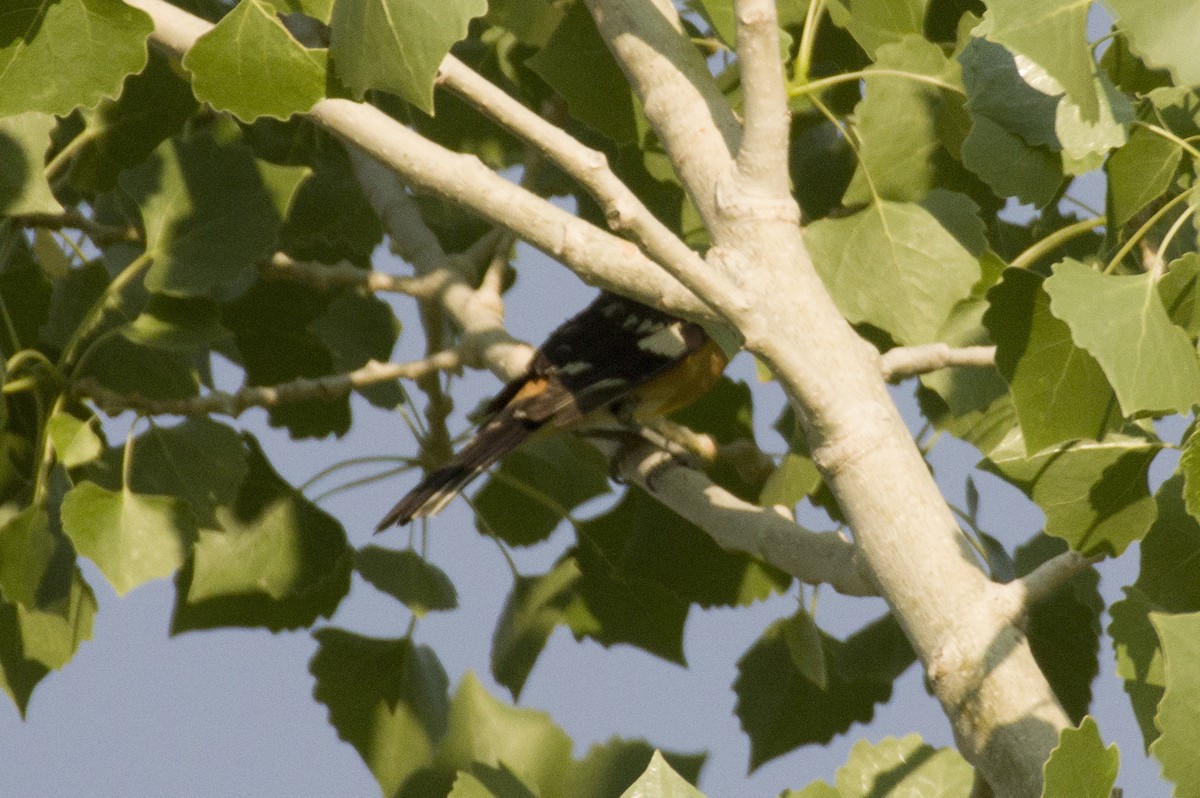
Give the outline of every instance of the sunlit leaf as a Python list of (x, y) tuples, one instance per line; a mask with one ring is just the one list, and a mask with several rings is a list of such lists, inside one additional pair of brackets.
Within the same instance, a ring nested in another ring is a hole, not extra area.
[(646, 769), (638, 779), (622, 794), (621, 798), (704, 798), (703, 794), (675, 771), (659, 752), (655, 751)]
[(178, 500), (172, 497), (139, 494), (128, 490), (116, 492), (106, 490), (92, 482), (83, 482), (76, 485), (64, 498), (62, 509), (63, 528), (81, 554), (95, 562), (119, 595), (152, 580), (169, 576), (182, 564), (196, 533), (194, 522)]
[(1083, 121), (1094, 121), (1099, 115), (1099, 103), (1093, 78), (1095, 68), (1086, 33), (1089, 0), (994, 0), (989, 5), (985, 22), (990, 22), (988, 38), (1005, 45), (1041, 66), (1062, 86), (1081, 110)]
[(1163, 775), (1175, 784), (1174, 796), (1194, 796), (1200, 793), (1200, 760), (1196, 757), (1194, 748), (1195, 730), (1200, 723), (1200, 673), (1195, 666), (1200, 656), (1200, 612), (1174, 615), (1151, 613), (1150, 618), (1162, 644), (1164, 665), (1165, 689), (1155, 721), (1162, 734), (1150, 747), (1150, 751), (1162, 764)]
[(980, 275), (978, 261), (921, 206), (883, 201), (846, 218), (820, 220), (809, 227), (806, 239), (814, 264), (841, 310), (853, 323), (869, 323), (886, 331), (900, 343), (913, 344), (932, 341), (957, 302), (967, 296)]
[(1068, 258), (1054, 267), (1054, 275), (1046, 280), (1045, 288), (1050, 297), (1050, 311), (1070, 327), (1072, 340), (1097, 360), (1117, 395), (1123, 413), (1126, 417), (1169, 411), (1184, 413), (1200, 402), (1200, 362), (1187, 334), (1170, 321), (1151, 274), (1123, 276), (1106, 275)]
[(874, 798), (878, 796), (920, 796), (924, 798), (965, 798), (970, 795), (974, 777), (974, 769), (952, 748), (935, 749), (926, 743), (915, 733), (902, 738), (888, 737), (873, 745), (864, 739), (855, 743), (845, 764), (838, 769), (836, 778), (837, 794), (842, 798)]
[(41, 0), (9, 0), (0, 19), (0, 117), (32, 110), (64, 116), (78, 106), (93, 107), (103, 99), (117, 96), (126, 75), (141, 71), (147, 60), (147, 38), (153, 29), (150, 16), (118, 0), (64, 0), (52, 3)]
[(506, 705), (490, 695), (472, 672), (468, 671), (463, 677), (451, 701), (448, 730), (436, 757), (439, 765), (457, 770), (469, 770), (473, 764), (508, 771), (535, 795), (546, 797), (563, 796), (562, 785), (572, 763), (570, 738), (543, 712)]
[(1089, 716), (1084, 718), (1077, 728), (1068, 728), (1061, 730), (1059, 743), (1051, 752), (1050, 757), (1043, 767), (1044, 781), (1042, 798), (1068, 797), (1091, 798), (1110, 798), (1113, 785), (1116, 780), (1120, 757), (1115, 743), (1104, 748), (1095, 719)]
[(1181, 3), (1170, 0), (1108, 0), (1107, 4), (1115, 13), (1120, 30), (1128, 38), (1129, 48), (1143, 58), (1148, 66), (1168, 69), (1178, 86), (1200, 83), (1200, 65), (1195, 57), (1193, 33), (1200, 27), (1200, 8), (1190, 3)]
[(196, 97), (247, 122), (264, 115), (284, 120), (294, 114), (306, 112), (325, 95), (328, 54), (326, 50), (306, 48), (295, 39), (278, 18), (273, 7), (263, 0), (242, 0), (190, 49), (183, 60), (183, 66), (192, 73)]
[(418, 0), (339, 0), (333, 7), (331, 53), (342, 81), (359, 98), (372, 88), (395, 93), (427, 113), (433, 112), (433, 82), (439, 65), (453, 44), (465, 37), (469, 20), (485, 13), (487, 6), (485, 0), (447, 0), (434, 4)]

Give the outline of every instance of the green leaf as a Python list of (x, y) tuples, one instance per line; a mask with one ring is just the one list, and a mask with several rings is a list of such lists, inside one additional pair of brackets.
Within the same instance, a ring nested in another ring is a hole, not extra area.
[(1000, 282), (987, 293), (990, 307), (982, 319), (997, 347), (996, 368), (1009, 384), (1028, 454), (1074, 439), (1097, 439), (1120, 423), (1116, 397), (1100, 366), (1090, 354), (1072, 343), (1070, 328), (1050, 313), (1050, 297), (1042, 290), (1044, 281), (1041, 276), (1025, 270), (1006, 269)]
[(1178, 86), (1200, 83), (1200, 64), (1197, 64), (1192, 33), (1200, 27), (1200, 9), (1191, 3), (1181, 3), (1170, 0), (1108, 0), (1107, 6), (1116, 14), (1119, 30), (1127, 37), (1129, 49), (1141, 57), (1148, 66), (1168, 69)]
[(53, 442), (56, 458), (66, 469), (74, 468), (94, 460), (102, 454), (105, 447), (99, 429), (98, 417), (90, 415), (85, 419), (65, 410), (53, 414), (47, 423), (47, 433)]
[(312, 633), (320, 645), (309, 666), (315, 679), (314, 698), (328, 707), (330, 721), (340, 738), (353, 745), (372, 772), (386, 796), (394, 795), (414, 772), (432, 763), (436, 746), (446, 732), (449, 713), (448, 678), (433, 649), (416, 645), (407, 639), (387, 640), (364, 637), (332, 626)]
[[(390, 305), (364, 289), (358, 288), (339, 291), (325, 309), (324, 313), (309, 325), (309, 329), (328, 347), (333, 357), (333, 369), (339, 373), (346, 373), (362, 367), (372, 360), (385, 362), (389, 360), (400, 332), (400, 325)], [(404, 391), (396, 380), (355, 389), (375, 405), (391, 409), (404, 402)]]
[[(921, 385), (936, 392), (953, 415), (961, 417), (966, 414), (984, 410), (1009, 392), (1007, 384), (997, 369), (963, 367), (941, 369), (920, 376)], [(970, 296), (956, 304), (936, 338), (952, 347), (985, 346), (995, 343), (983, 320), (989, 308), (988, 293), (1001, 277), (1005, 264), (988, 249), (981, 255), (982, 276), (973, 288)], [(939, 189), (927, 196), (927, 202), (948, 193)], [(979, 217), (973, 213), (969, 218), (968, 223), (979, 223)], [(964, 237), (971, 235), (969, 226), (964, 224)], [(981, 230), (978, 237), (985, 248), (986, 241)]]
[(1060, 145), (1055, 127), (1059, 96), (1041, 91), (1026, 80), (1012, 52), (1004, 46), (982, 38), (971, 37), (957, 57), (962, 66), (962, 81), (968, 96), (967, 107), (974, 119), (985, 118), (999, 125), (1007, 132), (1016, 135), (1027, 146), (1058, 149)]
[(501, 798), (471, 774), (467, 772), (459, 771), (452, 788), (446, 798)]
[(768, 478), (758, 499), (758, 503), (763, 506), (782, 506), (790, 509), (815, 490), (821, 483), (821, 476), (811, 458), (789, 452), (784, 454), (778, 466)]
[(1117, 675), (1124, 680), (1124, 690), (1129, 695), (1132, 710), (1142, 733), (1144, 747), (1148, 754), (1150, 745), (1160, 734), (1153, 720), (1162, 697), (1165, 683), (1161, 645), (1148, 616), (1154, 608), (1151, 602), (1137, 587), (1123, 587), (1126, 598), (1113, 604), (1109, 611), (1112, 619), (1108, 631), (1113, 640)]
[(51, 143), (51, 132), (57, 122), (51, 114), (28, 112), (19, 115), (0, 118), (0, 216), (45, 213), (61, 213), (64, 209), (53, 195), (45, 174), (46, 153)]
[(841, 792), (836, 788), (823, 781), (817, 781), (809, 784), (800, 790), (787, 790), (782, 793), (780, 798), (841, 798)]
[(134, 440), (132, 487), (137, 492), (174, 496), (184, 502), (202, 527), (220, 528), (215, 513), (217, 507), (233, 505), (248, 472), (246, 448), (239, 434), (229, 426), (204, 418), (193, 418), (171, 427), (154, 426)]
[(124, 395), (137, 395), (152, 399), (170, 400), (191, 398), (198, 394), (201, 381), (202, 361), (191, 353), (161, 349), (136, 343), (123, 335), (101, 335), (87, 348), (79, 360), (78, 376), (92, 377), (111, 390)]
[(92, 482), (81, 482), (64, 496), (62, 508), (63, 528), (81, 554), (94, 561), (120, 596), (146, 582), (168, 576), (180, 567), (196, 534), (194, 522), (181, 503), (173, 497), (137, 494), (128, 489), (118, 492), (109, 491)]
[(1089, 121), (1084, 119), (1079, 106), (1068, 96), (1064, 96), (1057, 105), (1056, 130), (1063, 149), (1064, 170), (1069, 174), (1079, 175), (1102, 166), (1106, 155), (1112, 150), (1125, 144), (1128, 138), (1128, 129), (1134, 118), (1134, 111), (1129, 99), (1116, 88), (1103, 73), (1098, 73), (1094, 79), (1096, 95), (1099, 101), (1099, 112), (1096, 119)]
[(1113, 228), (1123, 227), (1148, 204), (1161, 197), (1168, 189), (1179, 167), (1183, 151), (1173, 142), (1142, 127), (1134, 127), (1126, 143), (1114, 152), (1105, 165), (1108, 182), (1108, 197), (1109, 217)]
[(214, 514), (220, 529), (201, 529), (191, 557), (177, 579), (177, 598), (171, 633), (222, 626), (263, 626), (275, 631), (309, 625), (319, 617), (329, 617), (349, 589), (352, 554), (340, 524), (277, 476), (253, 439), (249, 439), (248, 471), (233, 504), (217, 506)]
[[(1091, 683), (1099, 672), (1100, 616), (1105, 606), (1097, 588), (1099, 577), (1093, 569), (1086, 569), (1030, 609), (1025, 631), (1039, 668), (1050, 683), (1064, 709), (1073, 722), (1078, 722), (1087, 714), (1092, 698)], [(1065, 543), (1059, 539), (1039, 534), (1015, 551), (1016, 576), (1026, 576), (1042, 563), (1067, 550)]]
[(874, 57), (878, 48), (887, 44), (897, 42), (910, 35), (922, 35), (924, 28), (924, 20), (928, 0), (847, 0), (835, 0), (829, 3), (830, 17), (835, 24), (848, 30), (858, 43), (868, 55)]
[(1158, 517), (1140, 545), (1141, 560), (1138, 578), (1134, 585), (1124, 588), (1127, 597), (1111, 607), (1112, 622), (1109, 628), (1117, 661), (1117, 674), (1124, 680), (1147, 747), (1159, 734), (1153, 722), (1165, 683), (1160, 643), (1148, 616), (1153, 611), (1183, 613), (1200, 611), (1200, 524), (1187, 510), (1184, 499), (1184, 476), (1176, 474), (1162, 484), (1156, 496)]
[[(949, 141), (955, 148), (966, 132), (968, 121), (961, 111), (961, 95), (917, 80), (909, 76), (928, 76), (953, 86), (960, 84), (958, 63), (947, 59), (938, 46), (917, 35), (909, 35), (900, 41), (879, 46), (876, 63), (865, 71), (866, 94), (854, 111), (859, 142), (860, 167), (842, 201), (846, 207), (880, 198), (899, 202), (920, 201), (938, 182), (938, 165), (934, 155)], [(889, 74), (877, 74), (878, 70), (886, 70)]]
[(1172, 322), (1186, 331), (1190, 338), (1194, 339), (1200, 336), (1200, 254), (1192, 252), (1185, 255), (1169, 264), (1167, 271), (1158, 282), (1158, 288), (1162, 302)]
[(672, 769), (660, 752), (655, 751), (646, 769), (640, 777), (622, 794), (621, 798), (704, 798), (703, 794)]
[(868, 677), (848, 677), (837, 669), (837, 657), (845, 644), (827, 635), (821, 635), (826, 658), (826, 670), (830, 677), (826, 688), (822, 689), (795, 665), (784, 633), (789, 622), (785, 619), (772, 624), (738, 662), (739, 675), (733, 686), (738, 698), (735, 711), (751, 742), (751, 770), (804, 744), (826, 743), (836, 734), (844, 732), (855, 722), (866, 722), (873, 716), (874, 704), (887, 700), (891, 693), (891, 683)]
[(497, 682), (509, 689), (514, 700), (518, 700), (529, 675), (552, 632), (558, 625), (567, 623), (567, 610), (571, 602), (577, 600), (576, 586), (581, 574), (574, 558), (564, 557), (548, 572), (537, 577), (518, 576), (507, 599), (493, 634), (490, 659), (492, 673)]
[(43, 0), (10, 0), (0, 21), (0, 117), (32, 111), (64, 116), (77, 107), (95, 107), (102, 99), (116, 97), (126, 76), (141, 71), (147, 60), (146, 40), (153, 29), (153, 23), (147, 14), (118, 0), (64, 0), (54, 3)]
[(196, 111), (197, 103), (190, 85), (164, 56), (151, 51), (149, 62), (142, 72), (127, 79), (118, 99), (102, 101), (96, 109), (82, 114), (85, 125), (71, 145), (80, 147), (71, 159), (69, 175), (72, 184), (84, 191), (109, 191), (115, 187), (120, 173), (141, 163), (165, 139), (179, 132), (185, 121)]
[(300, 44), (284, 26), (272, 6), (263, 0), (242, 0), (215, 27), (201, 37), (183, 58), (183, 66), (193, 74), (193, 88), (198, 99), (248, 122), (264, 116), (282, 119), (307, 111), (325, 95), (328, 52), (323, 49), (309, 49)]
[(828, 690), (828, 673), (821, 633), (813, 618), (802, 608), (783, 622), (783, 638), (794, 665), (803, 678), (822, 690)]
[(1078, 728), (1068, 728), (1061, 730), (1059, 743), (1052, 751), (1049, 759), (1043, 766), (1044, 781), (1042, 794), (1043, 798), (1109, 798), (1117, 775), (1120, 756), (1115, 742), (1105, 749), (1095, 720), (1089, 716), (1082, 720)]
[(437, 762), (440, 766), (457, 770), (472, 770), (477, 776), (481, 774), (480, 765), (487, 769), (506, 769), (534, 795), (544, 798), (565, 797), (563, 782), (572, 765), (570, 738), (543, 712), (509, 706), (490, 696), (476, 676), (469, 670), (463, 677), (451, 702), (449, 726), (437, 755)]
[(617, 143), (633, 142), (637, 135), (634, 99), (629, 84), (597, 30), (586, 6), (573, 3), (545, 46), (525, 63), (565, 99), (572, 116)]
[(975, 771), (955, 750), (947, 748), (935, 749), (922, 741), (918, 734), (909, 734), (902, 738), (888, 737), (873, 745), (864, 739), (855, 743), (845, 764), (838, 769), (836, 778), (837, 794), (843, 798), (899, 798), (903, 796), (919, 796), (923, 798), (966, 798), (971, 792)]
[(1016, 197), (1022, 202), (1044, 207), (1054, 199), (1063, 181), (1062, 164), (1060, 155), (1043, 147), (1031, 147), (989, 117), (975, 117), (970, 133), (961, 148), (963, 164), (987, 184), (999, 197)]
[(24, 715), (33, 688), (49, 671), (66, 665), (82, 642), (91, 638), (93, 621), (97, 606), (94, 595), (79, 571), (69, 542), (56, 530), (52, 530), (45, 508), (35, 503), (0, 524), (0, 684)]
[(1074, 260), (1068, 259), (1054, 266), (1054, 275), (1046, 280), (1045, 288), (1051, 299), (1050, 311), (1070, 327), (1073, 341), (1096, 358), (1115, 391), (1124, 415), (1128, 417), (1170, 411), (1184, 413), (1200, 402), (1200, 363), (1188, 335), (1170, 321), (1156, 288), (1156, 282), (1150, 274), (1123, 276), (1104, 275)]
[(278, 232), (284, 208), (306, 170), (298, 168), (269, 167), (255, 160), (246, 145), (207, 133), (195, 133), (183, 139), (172, 139), (159, 146), (146, 163), (121, 175), (120, 184), (139, 204), (146, 232), (147, 254), (155, 260), (144, 280), (149, 290), (180, 296), (228, 298), (242, 292), (254, 275), (254, 265), (269, 253)]
[(61, 352), (65, 349), (95, 303), (99, 299), (110, 282), (110, 277), (103, 263), (97, 260), (72, 269), (63, 276), (54, 280), (52, 290), (48, 291), (48, 305), (45, 309), (44, 322), (38, 331), (40, 339)]
[(1099, 441), (1077, 441), (1028, 455), (1020, 431), (1013, 429), (979, 467), (1010, 482), (1032, 499), (1046, 514), (1046, 533), (1063, 539), (1076, 551), (1086, 555), (1100, 554), (1120, 555), (1130, 543), (1143, 537), (1156, 517), (1156, 508), (1147, 486), (1147, 475), (1150, 464), (1162, 445), (1156, 440), (1134, 433), (1135, 427), (1125, 434), (1109, 434)]
[(619, 643), (633, 645), (671, 662), (684, 664), (683, 633), (690, 604), (664, 586), (627, 572), (629, 567), (620, 553), (629, 533), (621, 527), (601, 521), (579, 526), (579, 543), (572, 553), (581, 574), (577, 589), (578, 598), (568, 607), (567, 622), (577, 638), (590, 637), (606, 647)]
[(698, 780), (706, 755), (685, 755), (658, 751), (643, 741), (613, 738), (606, 742), (592, 746), (585, 757), (572, 770), (563, 794), (571, 798), (610, 798), (618, 796), (648, 768), (653, 756), (658, 755), (665, 759), (668, 765), (686, 781), (695, 784)]
[(504, 460), (472, 500), (477, 516), (477, 526), (483, 534), (493, 533), (510, 545), (530, 545), (544, 540), (573, 509), (584, 502), (609, 491), (607, 464), (594, 448), (573, 436), (563, 434), (534, 438)]
[(718, 606), (745, 606), (785, 590), (792, 578), (763, 564), (748, 554), (723, 550), (709, 535), (638, 488), (630, 488), (620, 503), (609, 512), (580, 525), (580, 541), (603, 540), (611, 564), (621, 573), (665, 587), (682, 600), (707, 608)]
[(955, 304), (968, 295), (980, 275), (978, 261), (921, 206), (883, 201), (847, 218), (817, 220), (808, 229), (806, 239), (814, 264), (844, 315), (853, 323), (868, 323), (887, 331), (897, 342), (909, 345), (933, 341)]
[(987, 183), (999, 197), (1013, 197), (1042, 206), (1054, 198), (1063, 179), (1056, 122), (1060, 90), (1048, 92), (1030, 84), (1012, 52), (999, 44), (980, 38), (971, 38), (957, 57), (962, 65), (962, 80), (968, 95), (967, 108), (973, 125), (961, 149), (963, 164)]
[(485, 13), (487, 8), (485, 0), (448, 0), (435, 4), (417, 0), (339, 0), (333, 7), (331, 51), (341, 81), (360, 99), (370, 89), (393, 92), (426, 113), (433, 113), (433, 84), (438, 67), (452, 45), (466, 36), (468, 21)]
[[(258, 282), (236, 301), (225, 308), (224, 323), (235, 334), (236, 354), (245, 370), (249, 385), (273, 385), (301, 378), (317, 378), (334, 372), (333, 352), (310, 327), (327, 306), (327, 295), (311, 287), (284, 281)], [(351, 424), (349, 396), (333, 398), (318, 397), (286, 403), (270, 409), (270, 423), (274, 426), (286, 426), (294, 437), (313, 437), (345, 433)]]
[(398, 599), (419, 618), (429, 611), (449, 610), (457, 607), (457, 594), (451, 581), (443, 571), (411, 550), (395, 551), (375, 546), (367, 546), (356, 551), (354, 557), (355, 570), (374, 587)]
[(1091, 122), (1098, 118), (1100, 105), (1093, 79), (1095, 68), (1087, 37), (1087, 15), (1091, 0), (993, 0), (989, 5), (984, 24), (991, 23), (987, 35), (989, 39), (1007, 46), (1015, 52), (1027, 57), (1042, 68), (1060, 84), (1081, 110), (1083, 120)]
[(1155, 721), (1162, 734), (1150, 747), (1150, 751), (1162, 764), (1162, 774), (1175, 784), (1173, 795), (1183, 798), (1200, 794), (1200, 760), (1195, 755), (1195, 731), (1200, 722), (1200, 673), (1195, 666), (1200, 656), (1200, 612), (1175, 615), (1151, 613), (1150, 618), (1162, 644), (1165, 680), (1165, 689)]

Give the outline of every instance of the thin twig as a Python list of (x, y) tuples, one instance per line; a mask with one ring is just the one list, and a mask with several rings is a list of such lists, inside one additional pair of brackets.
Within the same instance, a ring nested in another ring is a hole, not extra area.
[(280, 279), (303, 283), (319, 290), (325, 291), (341, 287), (361, 287), (372, 292), (391, 292), (404, 294), (420, 299), (435, 297), (445, 286), (447, 275), (437, 272), (420, 277), (403, 277), (357, 267), (347, 261), (330, 264), (308, 261), (298, 261), (281, 252), (277, 252), (260, 266), (260, 275), (265, 279)]
[(138, 243), (142, 240), (139, 231), (132, 226), (120, 227), (98, 223), (71, 207), (60, 213), (35, 213), (22, 215), (16, 218), (24, 227), (34, 227), (52, 230), (74, 229), (82, 231), (98, 246), (105, 246), (118, 243)]
[(422, 360), (396, 364), (373, 361), (351, 372), (312, 379), (304, 378), (273, 386), (248, 386), (234, 393), (219, 391), (187, 399), (159, 400), (132, 394), (124, 394), (111, 390), (92, 377), (81, 378), (75, 382), (72, 392), (79, 399), (90, 398), (109, 415), (116, 415), (129, 409), (144, 415), (204, 416), (215, 413), (236, 417), (250, 407), (272, 407), (308, 399), (333, 400), (346, 395), (354, 389), (399, 378), (415, 379), (429, 372), (459, 368), (463, 361), (457, 351), (443, 351)]

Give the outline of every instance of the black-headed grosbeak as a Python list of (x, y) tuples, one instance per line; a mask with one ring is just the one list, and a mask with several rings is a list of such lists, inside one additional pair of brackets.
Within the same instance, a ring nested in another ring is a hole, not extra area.
[(525, 373), (507, 384), (485, 407), (487, 418), (470, 442), (443, 466), (430, 473), (383, 518), (376, 531), (439, 512), (478, 475), (519, 446), (527, 438), (542, 427), (566, 427), (577, 423), (596, 411), (607, 410), (623, 420), (641, 423), (689, 404), (709, 390), (720, 377), (728, 361), (726, 353), (698, 324), (685, 321), (662, 311), (604, 291), (591, 305), (556, 329), (534, 355)]

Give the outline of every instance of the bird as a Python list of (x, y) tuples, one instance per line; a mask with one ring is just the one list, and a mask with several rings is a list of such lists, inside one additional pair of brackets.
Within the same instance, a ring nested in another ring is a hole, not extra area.
[(729, 360), (726, 351), (701, 325), (604, 290), (590, 305), (555, 329), (534, 354), (526, 370), (503, 387), (484, 407), (483, 420), (471, 440), (443, 466), (431, 471), (383, 517), (375, 532), (438, 513), (470, 483), (540, 429), (568, 429), (608, 413), (627, 426), (635, 427), (692, 403), (716, 384)]

